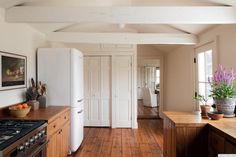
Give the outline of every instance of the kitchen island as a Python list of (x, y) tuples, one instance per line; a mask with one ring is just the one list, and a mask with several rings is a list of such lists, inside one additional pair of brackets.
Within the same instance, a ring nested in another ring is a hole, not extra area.
[(224, 118), (220, 120), (216, 120), (202, 119), (199, 112), (165, 112), (164, 115), (164, 157), (215, 157), (219, 154), (236, 154), (236, 118)]

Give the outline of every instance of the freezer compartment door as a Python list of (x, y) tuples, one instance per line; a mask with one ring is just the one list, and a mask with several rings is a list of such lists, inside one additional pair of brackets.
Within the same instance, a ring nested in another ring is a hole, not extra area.
[(71, 108), (71, 147), (70, 145), (71, 149), (71, 152), (75, 152), (79, 147), (81, 144), (83, 140), (84, 135), (83, 131), (84, 127), (84, 114), (83, 107), (78, 107), (76, 108)]

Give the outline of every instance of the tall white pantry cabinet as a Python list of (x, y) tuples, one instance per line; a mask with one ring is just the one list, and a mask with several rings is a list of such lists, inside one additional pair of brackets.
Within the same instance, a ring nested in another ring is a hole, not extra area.
[[(114, 125), (117, 127), (131, 127), (131, 105), (132, 99), (131, 92), (132, 92), (131, 88), (132, 78), (131, 80), (132, 73), (131, 69), (132, 61), (130, 56), (117, 56), (112, 58), (111, 56), (96, 56), (92, 57), (84, 57), (84, 78), (85, 82), (84, 86), (85, 98), (85, 126), (111, 126), (112, 114), (115, 114), (113, 120), (116, 124)], [(112, 89), (114, 94), (112, 99)]]
[(110, 54), (108, 53), (99, 55), (98, 53), (86, 55), (86, 52), (84, 58), (84, 91), (85, 95), (84, 108), (84, 126), (96, 126), (100, 127), (103, 126), (107, 127), (128, 128), (134, 127), (133, 124), (134, 116), (137, 121), (134, 110), (138, 109), (133, 106), (135, 103), (133, 98), (136, 93), (134, 86), (135, 82), (134, 78), (136, 74), (134, 64), (134, 57), (132, 53), (123, 55), (122, 53), (118, 54)]

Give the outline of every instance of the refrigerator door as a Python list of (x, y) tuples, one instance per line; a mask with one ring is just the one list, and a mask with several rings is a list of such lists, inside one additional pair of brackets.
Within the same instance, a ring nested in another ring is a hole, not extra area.
[(83, 140), (84, 135), (83, 133), (83, 129), (84, 123), (83, 125), (84, 118), (83, 120), (84, 116), (83, 107), (81, 107), (84, 105), (80, 105), (82, 106), (76, 108), (71, 108), (71, 144), (70, 146), (71, 152), (75, 152), (79, 147), (81, 144)]
[(82, 103), (84, 96), (83, 88), (84, 90), (83, 83), (83, 57), (81, 53), (77, 50), (72, 49), (71, 54), (71, 102), (71, 107), (79, 107), (78, 104), (78, 103)]

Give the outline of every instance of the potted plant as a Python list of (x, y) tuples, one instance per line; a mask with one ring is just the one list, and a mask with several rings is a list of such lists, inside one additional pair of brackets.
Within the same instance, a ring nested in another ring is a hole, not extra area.
[(232, 68), (229, 72), (221, 65), (220, 64), (217, 70), (214, 74), (213, 78), (208, 80), (212, 88), (210, 97), (213, 97), (214, 102), (218, 111), (219, 112), (224, 114), (224, 117), (233, 117), (235, 116), (234, 112), (235, 108), (235, 100), (236, 102), (235, 96), (236, 94), (234, 86), (233, 88), (233, 84), (235, 77), (234, 71)]
[(201, 95), (198, 95), (194, 97), (194, 99), (199, 101), (200, 102), (201, 114), (202, 118), (208, 118), (208, 114), (206, 113), (210, 112), (211, 106), (212, 105), (207, 105), (207, 103), (208, 99)]
[(39, 107), (39, 102), (37, 101), (38, 95), (37, 87), (36, 86), (35, 82), (33, 78), (31, 78), (31, 80), (30, 84), (31, 84), (29, 88), (27, 89), (26, 94), (27, 104), (32, 107), (33, 110), (37, 110)]

